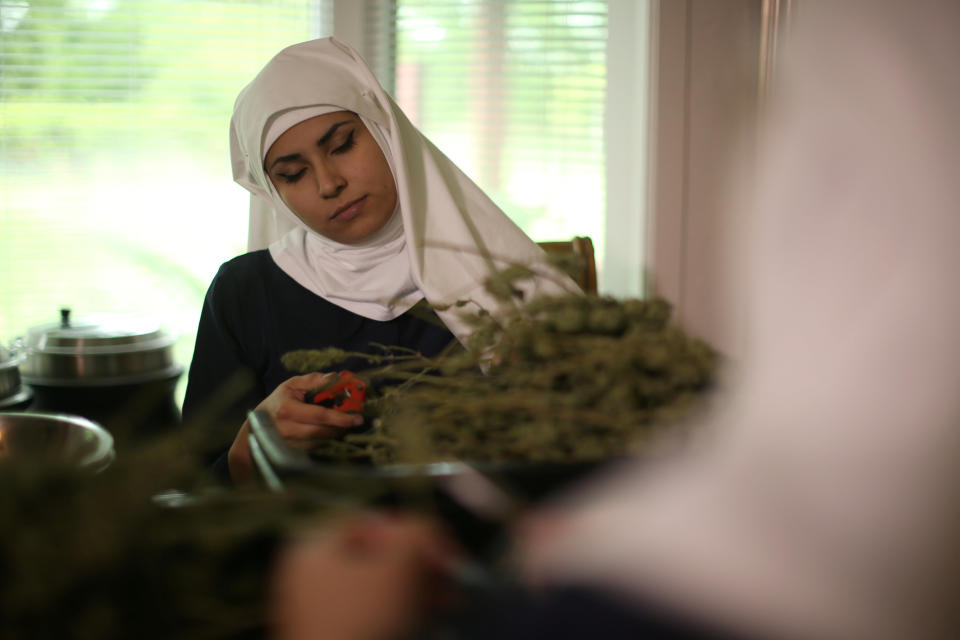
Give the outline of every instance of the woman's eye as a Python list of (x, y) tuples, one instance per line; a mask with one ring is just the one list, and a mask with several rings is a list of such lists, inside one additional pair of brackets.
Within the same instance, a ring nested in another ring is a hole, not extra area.
[(331, 153), (336, 154), (341, 154), (346, 152), (350, 150), (354, 146), (355, 142), (354, 136), (355, 130), (351, 130), (346, 138), (345, 142), (333, 149), (332, 149)]
[(306, 169), (302, 169), (297, 172), (292, 174), (284, 173), (278, 173), (277, 176), (287, 183), (293, 183), (300, 179), (305, 173)]

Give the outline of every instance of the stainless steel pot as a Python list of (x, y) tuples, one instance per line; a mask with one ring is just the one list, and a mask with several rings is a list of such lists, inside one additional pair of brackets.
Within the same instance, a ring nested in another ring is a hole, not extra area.
[(23, 385), (19, 368), (25, 357), (21, 354), (13, 353), (0, 345), (0, 410), (20, 409), (26, 407), (32, 398), (32, 391)]
[(37, 326), (29, 330), (25, 343), (26, 359), (20, 369), (24, 382), (33, 385), (80, 386), (96, 386), (139, 383), (181, 374), (182, 368), (174, 362), (173, 351), (174, 337), (163, 329), (143, 319), (127, 316), (100, 314), (74, 320), (69, 309), (62, 309), (60, 322)]
[(112, 435), (102, 427), (94, 422), (78, 416), (54, 414), (24, 413), (0, 413), (0, 462), (39, 461), (64, 464), (96, 472), (105, 469), (115, 458)]
[(97, 422), (111, 431), (121, 449), (130, 440), (152, 435), (179, 424), (180, 416), (174, 397), (175, 386), (184, 368), (175, 362), (173, 350), (176, 337), (143, 317), (114, 314), (91, 314), (75, 320), (69, 309), (61, 309), (59, 321), (37, 326), (29, 330), (23, 342), (25, 359), (20, 368), (22, 379), (33, 391), (32, 411), (76, 414)]

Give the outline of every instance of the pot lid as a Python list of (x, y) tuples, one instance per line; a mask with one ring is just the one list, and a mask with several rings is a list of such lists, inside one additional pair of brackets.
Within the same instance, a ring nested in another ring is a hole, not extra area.
[(29, 352), (66, 355), (101, 354), (113, 354), (161, 349), (168, 347), (174, 343), (174, 337), (156, 324), (142, 317), (118, 314), (90, 314), (75, 320), (69, 308), (60, 309), (61, 321), (32, 327), (28, 332), (26, 346)]
[(174, 362), (173, 349), (175, 337), (152, 322), (139, 316), (116, 314), (91, 314), (78, 320), (73, 319), (69, 309), (62, 309), (60, 322), (37, 326), (28, 331), (24, 347), (27, 357), (21, 368), (21, 376), (24, 382), (34, 386), (112, 386), (124, 384), (136, 384), (177, 377), (182, 373), (183, 368)]

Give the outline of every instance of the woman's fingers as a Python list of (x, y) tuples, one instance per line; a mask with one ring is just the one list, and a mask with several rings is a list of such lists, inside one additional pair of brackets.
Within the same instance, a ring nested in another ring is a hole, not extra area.
[[(270, 415), (278, 432), (288, 445), (299, 448), (309, 448), (320, 440), (328, 440), (340, 436), (345, 430), (362, 424), (364, 419), (360, 416), (306, 403), (304, 399), (306, 393), (329, 384), (332, 373), (313, 373), (290, 378), (282, 383), (257, 406), (256, 410), (263, 411)], [(243, 484), (252, 481), (256, 476), (248, 442), (250, 431), (249, 421), (245, 421), (228, 451), (227, 460), (231, 477), (236, 484)]]
[(283, 382), (280, 386), (292, 392), (294, 395), (299, 394), (299, 398), (302, 400), (304, 395), (309, 391), (322, 387), (330, 383), (332, 378), (337, 374), (330, 372), (316, 372), (292, 377)]
[(291, 446), (309, 447), (312, 442), (339, 437), (345, 430), (363, 425), (363, 417), (356, 414), (339, 411), (304, 402), (305, 393), (327, 385), (335, 374), (316, 372), (290, 378), (285, 381), (259, 405), (257, 409), (266, 410), (271, 416), (278, 432)]
[(325, 422), (319, 423), (310, 421), (306, 422), (288, 419), (279, 419), (274, 421), (277, 431), (288, 443), (293, 444), (301, 443), (308, 444), (312, 442), (340, 437), (349, 429), (364, 424), (361, 416), (344, 415), (336, 418), (338, 424), (332, 424)]
[(305, 424), (323, 425), (345, 429), (358, 426), (363, 423), (363, 417), (355, 413), (350, 413), (294, 400), (282, 404), (273, 412), (274, 418), (280, 421), (288, 421)]
[(298, 402), (284, 404), (274, 415), (274, 421), (278, 431), (285, 439), (302, 440), (328, 439), (338, 437), (348, 429), (363, 425), (363, 416), (343, 412)]

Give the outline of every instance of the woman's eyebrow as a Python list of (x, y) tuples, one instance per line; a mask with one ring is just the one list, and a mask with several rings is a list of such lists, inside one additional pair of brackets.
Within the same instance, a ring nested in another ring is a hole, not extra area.
[[(329, 141), (339, 127), (351, 123), (353, 120), (344, 120), (334, 124), (317, 140), (317, 146), (323, 146)], [(298, 160), (302, 158), (301, 153), (294, 153), (276, 158), (270, 165), (268, 171), (273, 169), (276, 164), (283, 162)]]
[(285, 162), (298, 160), (302, 158), (302, 155), (299, 153), (295, 153), (282, 156), (278, 157), (273, 161), (268, 169), (268, 172), (274, 168), (277, 164)]
[(349, 124), (353, 121), (349, 120), (345, 120), (336, 123), (331, 126), (327, 131), (317, 142), (317, 146), (322, 146), (327, 143), (334, 134), (339, 127), (343, 125)]

